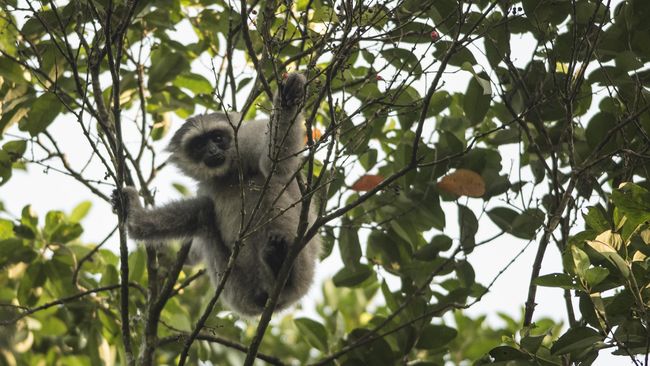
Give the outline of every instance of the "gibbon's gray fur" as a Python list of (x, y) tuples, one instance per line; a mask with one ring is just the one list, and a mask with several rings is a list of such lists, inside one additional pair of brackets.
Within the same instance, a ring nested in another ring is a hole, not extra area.
[[(198, 191), (196, 197), (173, 202), (148, 210), (141, 207), (137, 191), (127, 186), (116, 199), (127, 199), (127, 229), (130, 237), (137, 240), (156, 241), (191, 238), (193, 251), (204, 261), (212, 281), (216, 285), (225, 269), (232, 249), (240, 234), (243, 189), (244, 228), (251, 221), (242, 245), (221, 297), (232, 310), (245, 315), (256, 315), (261, 313), (275, 282), (276, 276), (297, 234), (300, 212), (301, 193), (294, 177), (301, 164), (299, 153), (303, 146), (304, 133), (299, 107), (304, 96), (306, 80), (300, 73), (291, 73), (286, 79), (275, 97), (271, 120), (258, 120), (242, 123), (237, 135), (238, 152), (235, 146), (234, 125), (240, 122), (240, 115), (233, 113), (216, 113), (196, 116), (188, 119), (172, 138), (168, 148), (171, 153), (169, 160), (187, 175), (198, 181)], [(275, 310), (284, 309), (302, 297), (308, 290), (313, 278), (315, 262), (320, 249), (320, 240), (316, 235), (303, 249), (293, 264), (292, 271), (282, 292)], [(308, 219), (310, 224), (315, 221), (315, 210), (311, 207)], [(243, 175), (243, 182), (239, 181), (240, 168)]]

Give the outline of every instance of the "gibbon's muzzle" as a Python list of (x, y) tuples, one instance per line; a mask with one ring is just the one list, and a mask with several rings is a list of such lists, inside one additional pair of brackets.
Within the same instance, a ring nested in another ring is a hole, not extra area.
[(218, 153), (210, 155), (209, 155), (204, 158), (204, 164), (207, 166), (211, 168), (216, 167), (220, 165), (224, 162), (225, 158), (225, 157), (223, 153)]
[(206, 152), (203, 160), (205, 165), (209, 167), (216, 167), (222, 164), (225, 160), (225, 156), (222, 150), (218, 145), (210, 141), (207, 146)]

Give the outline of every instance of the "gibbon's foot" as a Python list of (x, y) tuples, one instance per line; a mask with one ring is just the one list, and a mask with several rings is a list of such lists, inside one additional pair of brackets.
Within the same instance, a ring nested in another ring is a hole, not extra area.
[[(114, 189), (111, 195), (111, 204), (113, 213), (117, 214), (120, 207), (124, 207), (128, 204), (127, 200), (128, 200), (125, 195), (121, 194), (121, 191), (118, 189)], [(123, 201), (124, 205), (121, 205)]]
[(113, 190), (111, 197), (111, 203), (113, 212), (117, 213), (120, 207), (124, 207), (127, 213), (132, 204), (139, 204), (139, 196), (138, 192), (135, 188), (127, 186), (121, 189), (117, 189)]
[(269, 239), (267, 245), (264, 259), (271, 269), (274, 275), (277, 276), (281, 267), (282, 266), (287, 255), (288, 249), (288, 242), (285, 236), (281, 234), (276, 232), (277, 233), (269, 233)]
[(291, 107), (296, 106), (300, 104), (305, 94), (305, 88), (306, 80), (305, 76), (300, 73), (294, 72), (289, 74), (283, 83), (281, 93), (282, 101), (282, 105), (287, 107)]
[(264, 306), (265, 306), (269, 296), (267, 292), (262, 290), (261, 292), (257, 293), (254, 297), (253, 302), (260, 308), (264, 308)]

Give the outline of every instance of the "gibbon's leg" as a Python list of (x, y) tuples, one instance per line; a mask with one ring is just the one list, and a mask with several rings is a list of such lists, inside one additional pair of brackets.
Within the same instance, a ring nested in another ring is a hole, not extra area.
[(194, 236), (199, 229), (214, 226), (214, 211), (212, 202), (209, 198), (199, 197), (169, 203), (163, 206), (147, 210), (142, 207), (136, 190), (132, 187), (125, 187), (120, 195), (117, 190), (113, 192), (113, 204), (114, 210), (119, 209), (119, 200), (124, 199), (127, 206), (127, 227), (129, 236), (136, 240), (165, 240), (177, 238), (186, 238)]
[(270, 174), (275, 162), (275, 170), (273, 174), (284, 176), (293, 175), (300, 165), (300, 160), (297, 155), (303, 147), (303, 139), (304, 133), (302, 128), (303, 122), (299, 108), (304, 98), (305, 93), (306, 77), (299, 73), (290, 73), (279, 88), (278, 92), (274, 98), (274, 112), (269, 121), (268, 132), (268, 153), (263, 154), (260, 164), (260, 168), (266, 177)]
[[(261, 253), (261, 259), (269, 268), (274, 276), (277, 277), (281, 267), (284, 263), (287, 257), (289, 250), (295, 239), (299, 220), (299, 212), (298, 208), (293, 208), (286, 211), (281, 215), (274, 218), (267, 226), (268, 230), (266, 233), (266, 242)], [(279, 207), (286, 207), (294, 201), (290, 199), (289, 191), (284, 194), (278, 202)], [(295, 264), (287, 280), (286, 286), (291, 287), (293, 280), (293, 273), (296, 268)], [(277, 207), (270, 212), (278, 214), (280, 209)]]
[(288, 252), (288, 246), (289, 244), (285, 235), (281, 233), (277, 232), (273, 232), (269, 234), (268, 242), (264, 249), (264, 260), (269, 266), (274, 275), (277, 276), (281, 267), (285, 260)]

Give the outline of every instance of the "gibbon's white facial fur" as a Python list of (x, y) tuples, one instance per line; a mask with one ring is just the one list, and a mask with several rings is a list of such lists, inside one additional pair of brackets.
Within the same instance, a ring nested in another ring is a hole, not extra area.
[[(235, 139), (233, 126), (240, 122), (240, 115), (217, 113), (192, 117), (174, 134), (168, 149), (171, 153), (169, 160), (185, 174), (197, 180), (198, 186), (196, 197), (173, 202), (147, 211), (142, 207), (136, 190), (129, 186), (114, 194), (114, 207), (119, 207), (119, 199), (127, 200), (127, 229), (131, 238), (148, 242), (191, 238), (194, 255), (202, 259), (213, 282), (217, 285), (226, 267), (233, 247), (239, 243), (240, 251), (225, 285), (222, 298), (231, 309), (243, 315), (256, 315), (261, 313), (276, 281), (276, 277), (298, 232), (302, 197), (295, 175), (301, 167), (300, 151), (303, 147), (303, 133), (299, 107), (304, 99), (306, 80), (302, 74), (294, 73), (288, 75), (274, 99), (274, 110), (270, 120), (244, 121), (239, 128)], [(304, 296), (312, 283), (315, 264), (320, 248), (320, 239), (317, 235), (306, 243), (297, 243), (302, 249), (295, 260), (289, 277), (280, 295), (275, 311), (286, 308)], [(313, 204), (309, 211), (308, 224), (313, 224), (317, 218)]]

